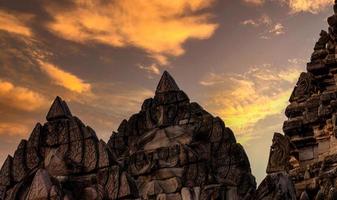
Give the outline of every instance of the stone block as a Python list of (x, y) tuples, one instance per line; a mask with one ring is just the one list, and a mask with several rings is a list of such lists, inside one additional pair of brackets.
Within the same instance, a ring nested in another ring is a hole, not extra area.
[(110, 164), (110, 159), (109, 152), (108, 148), (106, 144), (103, 140), (100, 140), (98, 146), (99, 158), (98, 163), (98, 167), (101, 168), (108, 167)]
[(26, 149), (26, 163), (29, 170), (33, 169), (37, 167), (41, 161), (41, 160), (37, 147), (31, 147)]
[(300, 149), (299, 150), (299, 160), (301, 161), (310, 160), (314, 158), (314, 151), (313, 147), (308, 147)]
[(98, 153), (97, 144), (94, 140), (94, 139), (91, 138), (89, 139), (84, 140), (84, 151), (83, 164), (85, 172), (90, 172), (96, 169), (98, 159), (97, 157)]
[(47, 171), (42, 169), (41, 169), (36, 172), (36, 173), (30, 188), (26, 198), (26, 200), (38, 200), (36, 199), (43, 200), (48, 200), (49, 195), (49, 191), (50, 191), (53, 185), (49, 175)]

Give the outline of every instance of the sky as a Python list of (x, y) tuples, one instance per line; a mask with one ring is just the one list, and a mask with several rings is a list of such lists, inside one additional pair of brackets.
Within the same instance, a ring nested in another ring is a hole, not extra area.
[(0, 0), (0, 164), (8, 154), (13, 154), (20, 140), (29, 136), (36, 122), (45, 123), (45, 117), (54, 98), (58, 95), (66, 100), (73, 114), (95, 130), (98, 136), (106, 141), (122, 120), (139, 111), (143, 100), (154, 95), (155, 88), (163, 71), (167, 70), (174, 77), (180, 88), (186, 92), (192, 101), (197, 102), (213, 115), (221, 117), (227, 126), (233, 130), (238, 141), (242, 143), (249, 157), (253, 173), (259, 183), (264, 178), (273, 132), (282, 132), (282, 124), (285, 119), (284, 111), (291, 93), (300, 73), (305, 70), (321, 29), (327, 30), (326, 18), (333, 14), (333, 0), (153, 0), (145, 1), (123, 0), (64, 0), (54, 1), (32, 0), (28, 1), (14, 0)]

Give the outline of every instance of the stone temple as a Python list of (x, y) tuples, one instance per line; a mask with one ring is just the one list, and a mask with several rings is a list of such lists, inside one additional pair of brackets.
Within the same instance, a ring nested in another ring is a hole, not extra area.
[[(333, 200), (337, 199), (337, 0), (334, 6), (334, 14), (326, 20), (329, 25), (328, 32), (322, 30), (319, 39), (314, 46), (314, 50), (310, 61), (307, 65), (307, 71), (301, 74), (297, 83), (289, 100), (290, 103), (286, 109), (285, 113), (288, 118), (284, 123), (283, 127), (284, 135), (276, 133), (273, 139), (267, 171), (268, 175), (259, 187), (257, 193), (261, 194), (264, 193), (264, 199), (290, 199), (313, 200)], [(285, 180), (289, 182), (289, 177), (292, 181), (292, 184), (288, 184), (288, 188), (281, 182)], [(275, 188), (283, 184), (282, 190), (277, 191)]]
[(154, 200), (326, 200), (337, 200), (337, 0), (333, 8), (335, 14), (328, 18), (329, 30), (321, 32), (310, 61), (307, 65), (307, 71), (301, 74), (290, 98), (285, 113), (288, 119), (284, 122), (283, 129), (284, 134), (275, 133), (272, 142), (266, 176), (257, 189), (255, 179), (251, 172), (249, 160), (242, 146), (237, 143), (233, 133), (220, 118), (214, 117), (195, 102), (191, 102), (186, 94), (181, 90), (168, 72), (164, 72), (158, 85), (154, 97), (144, 101), (140, 111), (121, 123), (117, 131), (113, 133), (107, 143), (98, 139), (94, 130), (72, 115), (66, 103), (59, 96), (55, 99), (46, 117), (47, 122), (43, 124), (38, 123), (27, 140), (22, 140), (13, 156), (8, 156), (0, 171), (0, 200)]
[(13, 156), (8, 156), (0, 171), (0, 200), (35, 200), (65, 200), (80, 199), (93, 200), (114, 199), (186, 200), (192, 200), (253, 199), (256, 191), (255, 179), (251, 172), (249, 161), (242, 146), (236, 142), (233, 132), (224, 123), (220, 118), (213, 116), (196, 103), (190, 101), (187, 95), (179, 89), (175, 81), (168, 73), (164, 72), (155, 92), (155, 96), (144, 101), (140, 111), (121, 123), (117, 131), (113, 133), (107, 144), (103, 141), (98, 139), (94, 130), (72, 115), (67, 105), (60, 97), (56, 98), (47, 115), (47, 122), (43, 125), (38, 123), (32, 132), (28, 140), (22, 140)]

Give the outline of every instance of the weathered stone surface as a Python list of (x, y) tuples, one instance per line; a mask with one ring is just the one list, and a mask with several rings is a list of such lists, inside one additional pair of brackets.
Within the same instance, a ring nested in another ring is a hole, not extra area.
[(50, 121), (56, 119), (63, 118), (67, 118), (72, 116), (72, 115), (66, 103), (60, 97), (56, 97), (56, 98), (53, 103), (46, 117), (47, 120)]
[[(115, 166), (110, 168), (107, 175), (108, 175), (108, 179), (103, 183), (103, 182), (101, 183), (104, 187), (107, 192), (107, 195), (109, 199), (117, 199), (118, 197), (119, 184), (120, 176), (120, 171), (119, 167)], [(100, 182), (102, 179), (97, 180)]]
[(62, 200), (63, 198), (62, 191), (55, 185), (53, 185), (50, 190), (49, 195), (49, 199), (52, 200)]
[(38, 149), (39, 148), (33, 147), (28, 147), (28, 145), (27, 144), (26, 155), (26, 164), (29, 170), (31, 170), (37, 167), (40, 163), (41, 159), (40, 160), (40, 155)]
[(184, 169), (182, 168), (163, 168), (154, 172), (152, 176), (153, 176), (153, 179), (160, 180), (167, 179), (175, 177), (182, 177), (184, 172)]
[(138, 190), (135, 182), (131, 176), (125, 172), (122, 172), (119, 179), (119, 185), (118, 198), (134, 198), (138, 197)]
[(70, 162), (74, 164), (75, 165), (81, 165), (83, 159), (84, 153), (84, 142), (80, 140), (81, 141), (76, 141), (71, 143), (69, 146), (69, 150), (67, 155)]
[(310, 72), (306, 73), (303, 72), (300, 76), (300, 77), (294, 89), (292, 95), (291, 93), (290, 101), (302, 100), (309, 97), (317, 91), (317, 88), (314, 77)]
[(7, 157), (0, 171), (0, 186), (9, 186), (11, 185), (13, 180), (12, 179), (11, 171), (13, 166), (13, 158), (11, 156), (7, 156)]
[(27, 140), (22, 140), (19, 145), (17, 150), (15, 151), (13, 159), (13, 167), (12, 172), (14, 181), (16, 182), (20, 182), (26, 175), (28, 170), (26, 166), (26, 160), (25, 158)]
[(289, 176), (284, 172), (278, 172), (280, 173), (275, 173), (268, 175), (267, 176), (262, 182), (259, 186), (256, 193), (256, 199), (261, 200), (296, 200), (296, 193), (292, 182)]
[(84, 188), (84, 189), (82, 193), (81, 198), (81, 199), (86, 200), (96, 200), (100, 199), (98, 192), (96, 189), (97, 188), (91, 187), (88, 187)]
[(3, 200), (5, 199), (6, 195), (6, 191), (7, 187), (5, 186), (0, 186), (0, 199)]
[(68, 168), (65, 160), (61, 152), (56, 149), (51, 149), (46, 156), (45, 160), (44, 161), (44, 165), (45, 167), (51, 175), (56, 176), (61, 176), (68, 175), (70, 172)]
[(108, 167), (110, 164), (110, 157), (108, 148), (106, 143), (102, 140), (100, 140), (98, 146), (99, 158), (98, 163), (98, 167), (101, 168)]
[(216, 184), (214, 185), (209, 185), (203, 188), (200, 194), (200, 200), (217, 199), (226, 199), (228, 196), (228, 199), (238, 200), (241, 199), (246, 199), (248, 198), (242, 197), (241, 198), (238, 194), (237, 188), (233, 187), (231, 192), (231, 190), (226, 191), (226, 189), (222, 186)]
[(98, 156), (97, 147), (97, 141), (96, 141), (93, 139), (87, 139), (85, 140), (84, 141), (84, 155), (83, 162), (84, 170), (87, 172), (89, 172), (95, 169), (97, 164), (97, 154)]
[(299, 200), (310, 200), (309, 196), (305, 190), (303, 193), (302, 191), (302, 195), (301, 193)]
[(270, 150), (269, 163), (268, 161), (267, 173), (279, 172), (280, 171), (288, 170), (289, 166), (288, 166), (290, 151), (290, 142), (286, 135), (284, 136), (278, 133), (275, 133), (273, 139), (273, 143)]
[(182, 188), (181, 192), (182, 200), (192, 200), (199, 199), (200, 197), (200, 187), (190, 188), (185, 187), (183, 188)]
[(50, 177), (47, 171), (42, 169), (39, 169), (36, 173), (34, 178), (31, 184), (28, 194), (26, 198), (28, 200), (48, 200), (49, 193), (53, 185), (51, 181)]
[(166, 71), (165, 70), (160, 80), (156, 90), (156, 93), (160, 93), (172, 91), (178, 91), (180, 90), (174, 79), (173, 80), (172, 76)]
[(178, 193), (174, 193), (172, 194), (161, 194), (157, 195), (157, 196), (156, 200), (182, 200), (182, 198), (180, 194)]
[(30, 136), (27, 143), (27, 148), (39, 148), (40, 146), (40, 141), (42, 140), (41, 136), (42, 126), (40, 123), (37, 123)]

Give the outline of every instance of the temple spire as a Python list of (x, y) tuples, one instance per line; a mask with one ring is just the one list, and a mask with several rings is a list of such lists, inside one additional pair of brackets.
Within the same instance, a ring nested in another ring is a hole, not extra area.
[(72, 116), (72, 115), (65, 101), (64, 101), (58, 96), (57, 96), (54, 101), (46, 117), (47, 120), (50, 121), (56, 119), (63, 118), (67, 118)]
[(161, 93), (171, 91), (178, 91), (180, 90), (178, 86), (172, 76), (166, 71), (165, 70), (160, 80), (156, 90), (156, 93)]

